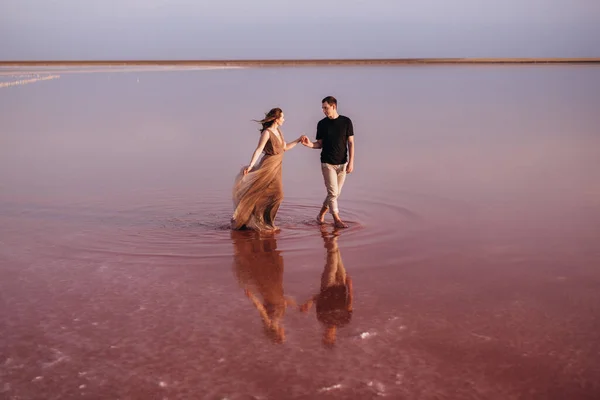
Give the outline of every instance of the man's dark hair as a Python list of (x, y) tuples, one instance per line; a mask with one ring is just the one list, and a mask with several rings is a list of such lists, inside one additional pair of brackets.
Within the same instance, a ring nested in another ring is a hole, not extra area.
[(334, 105), (337, 106), (337, 101), (335, 97), (331, 96), (326, 96), (322, 101), (322, 103), (326, 103), (330, 105)]

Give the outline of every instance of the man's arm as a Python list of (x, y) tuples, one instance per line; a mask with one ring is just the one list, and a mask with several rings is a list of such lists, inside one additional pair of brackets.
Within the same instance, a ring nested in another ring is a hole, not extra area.
[(316, 294), (312, 296), (312, 297), (299, 307), (299, 310), (302, 312), (308, 312), (312, 306), (314, 302), (318, 300), (319, 296), (319, 294)]
[(346, 136), (348, 141), (348, 151), (349, 155), (348, 159), (348, 163), (346, 167), (346, 172), (351, 173), (354, 169), (354, 148), (355, 150), (354, 141), (354, 131), (353, 124), (351, 119), (347, 118)]
[(323, 128), (322, 121), (321, 121), (317, 124), (317, 128), (316, 139), (313, 143), (306, 135), (303, 137), (302, 144), (307, 147), (315, 149), (321, 149), (322, 147)]
[(354, 310), (353, 309), (353, 288), (352, 281), (349, 275), (346, 279), (346, 283), (348, 290), (348, 306), (347, 310), (350, 311)]
[(309, 138), (306, 136), (304, 136), (302, 142), (302, 144), (306, 146), (307, 147), (315, 149), (321, 149), (322, 147), (322, 140), (316, 140), (315, 142), (311, 142)]
[(349, 156), (348, 163), (346, 169), (346, 173), (351, 173), (354, 169), (354, 148), (355, 150), (354, 141), (354, 136), (350, 136), (348, 139), (348, 144)]

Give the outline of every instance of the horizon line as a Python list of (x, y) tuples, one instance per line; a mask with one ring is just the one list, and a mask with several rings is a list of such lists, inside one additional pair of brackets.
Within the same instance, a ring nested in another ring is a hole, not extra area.
[(567, 57), (519, 58), (506, 58), (363, 58), (307, 59), (201, 59), (197, 60), (191, 59), (180, 59), (154, 60), (150, 59), (128, 60), (123, 59), (87, 60), (0, 60), (0, 66), (50, 66), (83, 65), (176, 65), (219, 66), (273, 66), (278, 65), (282, 66), (321, 65), (359, 65), (363, 64), (370, 65), (395, 64), (568, 64), (591, 64), (600, 63), (600, 57)]

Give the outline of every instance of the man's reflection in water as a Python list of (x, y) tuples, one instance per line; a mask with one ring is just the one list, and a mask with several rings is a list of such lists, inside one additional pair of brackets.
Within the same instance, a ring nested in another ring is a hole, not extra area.
[(237, 278), (246, 295), (258, 311), (263, 323), (264, 331), (268, 338), (277, 343), (282, 343), (285, 339), (285, 331), (281, 323), (287, 306), (296, 306), (292, 299), (284, 295), (283, 280), (284, 263), (281, 255), (277, 248), (277, 241), (274, 233), (263, 234), (253, 231), (234, 231), (230, 233), (234, 246), (234, 270)]
[(339, 234), (339, 230), (335, 229), (330, 233), (328, 232), (326, 226), (321, 226), (321, 233), (324, 240), (324, 246), (327, 250), (326, 263), (321, 278), (320, 292), (309, 299), (307, 302), (300, 306), (300, 311), (304, 312), (308, 312), (314, 302), (316, 305), (316, 312), (317, 318), (324, 327), (323, 340), (323, 344), (327, 346), (332, 346), (335, 342), (337, 329), (348, 324), (351, 320), (353, 310), (352, 305), (353, 296), (352, 283), (350, 276), (348, 276), (344, 267), (337, 241)]

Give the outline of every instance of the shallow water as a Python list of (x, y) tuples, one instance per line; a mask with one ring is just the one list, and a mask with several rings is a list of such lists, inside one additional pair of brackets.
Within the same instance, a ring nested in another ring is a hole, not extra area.
[[(406, 66), (398, 67), (359, 67), (154, 70), (150, 68), (50, 71), (61, 78), (0, 88), (0, 397), (10, 399), (121, 398), (282, 399), (356, 398), (433, 399), (591, 399), (600, 397), (600, 246), (600, 68), (593, 66)], [(325, 194), (316, 151), (299, 146), (284, 155), (284, 202), (277, 218), (282, 231), (273, 236), (234, 235), (227, 227), (232, 210), (231, 188), (235, 174), (248, 162), (259, 135), (253, 120), (277, 105), (286, 113), (285, 136), (289, 141), (304, 133), (314, 137), (316, 122), (321, 118), (320, 99), (332, 93), (339, 99), (339, 112), (354, 119), (357, 149), (355, 171), (348, 178), (340, 200), (341, 213), (351, 227), (336, 232), (329, 224), (323, 230), (313, 221)], [(304, 315), (291, 306), (284, 315), (285, 343), (271, 342), (239, 279), (239, 258), (250, 264), (249, 279), (260, 282), (262, 271), (283, 269), (283, 292), (301, 304), (318, 291), (327, 252), (325, 239), (335, 234), (344, 265), (355, 286), (352, 322), (338, 331), (334, 348), (321, 345), (322, 331), (313, 309)], [(2, 83), (14, 79), (3, 69)]]

